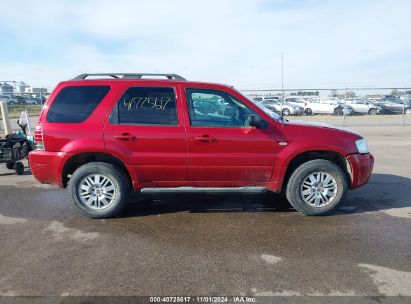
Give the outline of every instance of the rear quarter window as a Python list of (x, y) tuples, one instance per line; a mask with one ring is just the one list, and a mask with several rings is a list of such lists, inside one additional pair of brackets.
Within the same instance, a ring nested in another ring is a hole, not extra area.
[(66, 87), (61, 90), (52, 103), (47, 115), (47, 122), (58, 123), (79, 123), (84, 121), (87, 119), (110, 90), (110, 86), (69, 86), (71, 87)]

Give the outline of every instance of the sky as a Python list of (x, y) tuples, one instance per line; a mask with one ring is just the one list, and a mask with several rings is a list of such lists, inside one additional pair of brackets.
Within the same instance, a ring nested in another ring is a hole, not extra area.
[(190, 80), (218, 82), (229, 84), (241, 89), (282, 88), (281, 55), (284, 54), (284, 88), (334, 88), (368, 86), (411, 86), (411, 1), (359, 0), (330, 1), (296, 0), (209, 0), (205, 1), (185, 0), (160, 1), (154, 0), (116, 0), (82, 1), (74, 0), (48, 1), (2, 0), (0, 15), (0, 81), (11, 80), (24, 81), (36, 87), (44, 86), (51, 89), (60, 81), (73, 78), (76, 74), (98, 72), (136, 72), (177, 73)]

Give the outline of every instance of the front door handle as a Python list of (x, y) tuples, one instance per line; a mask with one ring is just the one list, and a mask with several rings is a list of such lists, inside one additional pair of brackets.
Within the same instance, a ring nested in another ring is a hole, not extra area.
[(213, 137), (209, 135), (205, 135), (201, 136), (196, 136), (189, 139), (189, 140), (193, 141), (197, 141), (207, 143), (212, 143), (216, 142), (216, 138)]
[(123, 133), (119, 135), (114, 135), (114, 138), (118, 140), (127, 141), (135, 141), (137, 138), (133, 135), (129, 133)]

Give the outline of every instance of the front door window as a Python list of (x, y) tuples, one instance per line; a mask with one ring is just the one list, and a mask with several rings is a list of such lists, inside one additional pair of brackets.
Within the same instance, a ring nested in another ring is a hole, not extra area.
[(223, 128), (228, 127), (236, 127), (238, 128), (249, 127), (249, 120), (250, 114), (254, 114), (253, 110), (248, 107), (231, 95), (219, 91), (204, 89), (187, 89), (186, 93), (188, 105), (190, 121), (191, 126), (196, 127), (219, 127)]

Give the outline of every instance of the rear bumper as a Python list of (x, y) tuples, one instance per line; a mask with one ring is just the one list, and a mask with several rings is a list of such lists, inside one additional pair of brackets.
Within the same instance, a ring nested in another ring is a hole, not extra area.
[(54, 152), (38, 151), (36, 150), (29, 153), (29, 162), (32, 173), (37, 180), (42, 183), (59, 185), (59, 187), (63, 187), (62, 174), (64, 165), (66, 161), (70, 158), (70, 154), (62, 152)]
[(374, 164), (374, 158), (372, 154), (368, 153), (366, 154), (351, 154), (346, 157), (351, 169), (351, 180), (350, 189), (354, 189), (359, 187), (367, 183), (371, 175)]

